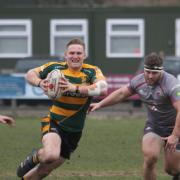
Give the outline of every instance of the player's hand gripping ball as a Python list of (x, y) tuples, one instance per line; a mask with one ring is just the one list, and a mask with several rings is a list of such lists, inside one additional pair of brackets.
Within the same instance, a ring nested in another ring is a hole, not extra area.
[(59, 84), (62, 78), (64, 78), (64, 74), (60, 71), (62, 70), (56, 69), (52, 71), (48, 74), (47, 79), (48, 79), (48, 83), (47, 96), (51, 99), (56, 99), (60, 97), (61, 97), (62, 93), (61, 88), (60, 89)]

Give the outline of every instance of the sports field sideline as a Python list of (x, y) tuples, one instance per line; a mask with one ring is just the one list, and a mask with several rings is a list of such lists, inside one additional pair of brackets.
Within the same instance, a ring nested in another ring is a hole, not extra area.
[[(131, 102), (124, 102), (113, 106), (107, 107), (100, 110), (92, 113), (87, 116), (99, 119), (109, 116), (111, 117), (113, 116), (115, 118), (120, 116), (121, 117), (126, 117), (130, 116), (139, 117), (145, 116), (145, 108), (144, 106), (140, 107), (133, 107)], [(4, 114), (13, 115), (20, 117), (27, 117), (36, 116), (38, 117), (46, 115), (49, 109), (47, 108), (50, 106), (46, 105), (42, 105), (44, 104), (31, 106), (23, 105), (23, 104), (21, 105), (16, 107), (15, 109), (10, 106), (6, 106), (0, 105), (1, 112)]]

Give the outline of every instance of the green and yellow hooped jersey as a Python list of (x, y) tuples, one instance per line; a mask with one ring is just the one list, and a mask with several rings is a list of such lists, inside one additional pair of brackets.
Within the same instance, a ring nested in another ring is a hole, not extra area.
[[(48, 127), (49, 121), (52, 120), (56, 122), (59, 126), (61, 128), (66, 131), (73, 132), (81, 132), (84, 126), (84, 122), (86, 117), (86, 113), (92, 99), (92, 97), (86, 96), (79, 93), (73, 92), (66, 92), (66, 93), (62, 95), (59, 99), (53, 100), (53, 104), (51, 108), (50, 109), (49, 118), (45, 118), (44, 121), (43, 131), (46, 131)], [(41, 79), (45, 79), (47, 77), (48, 73), (55, 69), (60, 69), (61, 71), (69, 81), (70, 82), (76, 85), (88, 85), (92, 84), (95, 80), (100, 79), (105, 79), (101, 71), (98, 67), (91, 65), (87, 64), (83, 64), (83, 65), (80, 71), (76, 72), (69, 69), (66, 62), (50, 62), (34, 69), (39, 73)]]

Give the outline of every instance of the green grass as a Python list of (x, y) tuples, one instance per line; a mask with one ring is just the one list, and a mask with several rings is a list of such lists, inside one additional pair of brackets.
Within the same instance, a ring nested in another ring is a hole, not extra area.
[[(86, 125), (78, 148), (72, 155), (71, 160), (65, 162), (63, 166), (57, 169), (46, 179), (51, 180), (61, 179), (64, 180), (142, 180), (142, 165), (143, 161), (141, 151), (141, 138), (143, 133), (144, 119), (123, 119), (119, 120), (115, 119), (106, 119), (102, 120), (90, 119), (86, 119)], [(1, 145), (0, 150), (0, 180), (12, 180), (16, 179), (16, 168), (19, 163), (33, 148), (40, 147), (40, 142), (41, 138), (40, 131), (40, 123), (38, 118), (20, 118), (16, 120), (16, 128), (10, 128), (0, 124), (0, 141)], [(158, 180), (169, 180), (170, 176), (166, 175), (163, 171), (161, 158), (158, 164)]]

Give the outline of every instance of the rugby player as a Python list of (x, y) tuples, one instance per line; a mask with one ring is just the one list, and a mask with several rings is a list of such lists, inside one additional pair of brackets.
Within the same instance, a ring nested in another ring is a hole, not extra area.
[(43, 89), (46, 94), (47, 90), (47, 82), (46, 78), (49, 72), (55, 69), (60, 69), (65, 77), (60, 84), (60, 88), (62, 89), (63, 95), (58, 99), (53, 100), (53, 104), (47, 116), (41, 120), (42, 129), (42, 148), (35, 150), (22, 161), (18, 167), (17, 171), (17, 175), (23, 179), (30, 180), (39, 180), (45, 178), (53, 170), (63, 164), (65, 160), (70, 158), (71, 153), (77, 148), (79, 141), (81, 137), (87, 110), (89, 106), (93, 96), (106, 95), (107, 91), (107, 85), (106, 80), (100, 69), (97, 67), (89, 64), (85, 64), (84, 61), (86, 58), (85, 49), (85, 45), (81, 40), (77, 39), (73, 39), (66, 45), (65, 58), (65, 62), (50, 62), (39, 67), (29, 70), (26, 75), (26, 78), (29, 83), (34, 86), (38, 86)]
[(90, 105), (89, 112), (108, 106), (121, 102), (126, 99), (130, 96), (137, 93), (145, 104), (147, 109), (147, 119), (144, 130), (144, 135), (142, 139), (142, 150), (144, 158), (143, 170), (143, 174), (144, 180), (156, 180), (156, 164), (160, 155), (161, 149), (164, 148), (164, 169), (168, 174), (173, 176), (173, 180), (180, 180), (180, 152), (178, 152), (179, 141), (180, 133), (180, 82), (172, 75), (168, 73), (163, 70), (163, 60), (160, 56), (153, 52), (145, 57), (144, 64), (144, 72), (136, 76), (131, 80), (129, 84), (116, 90), (104, 99), (98, 103), (93, 103)]

